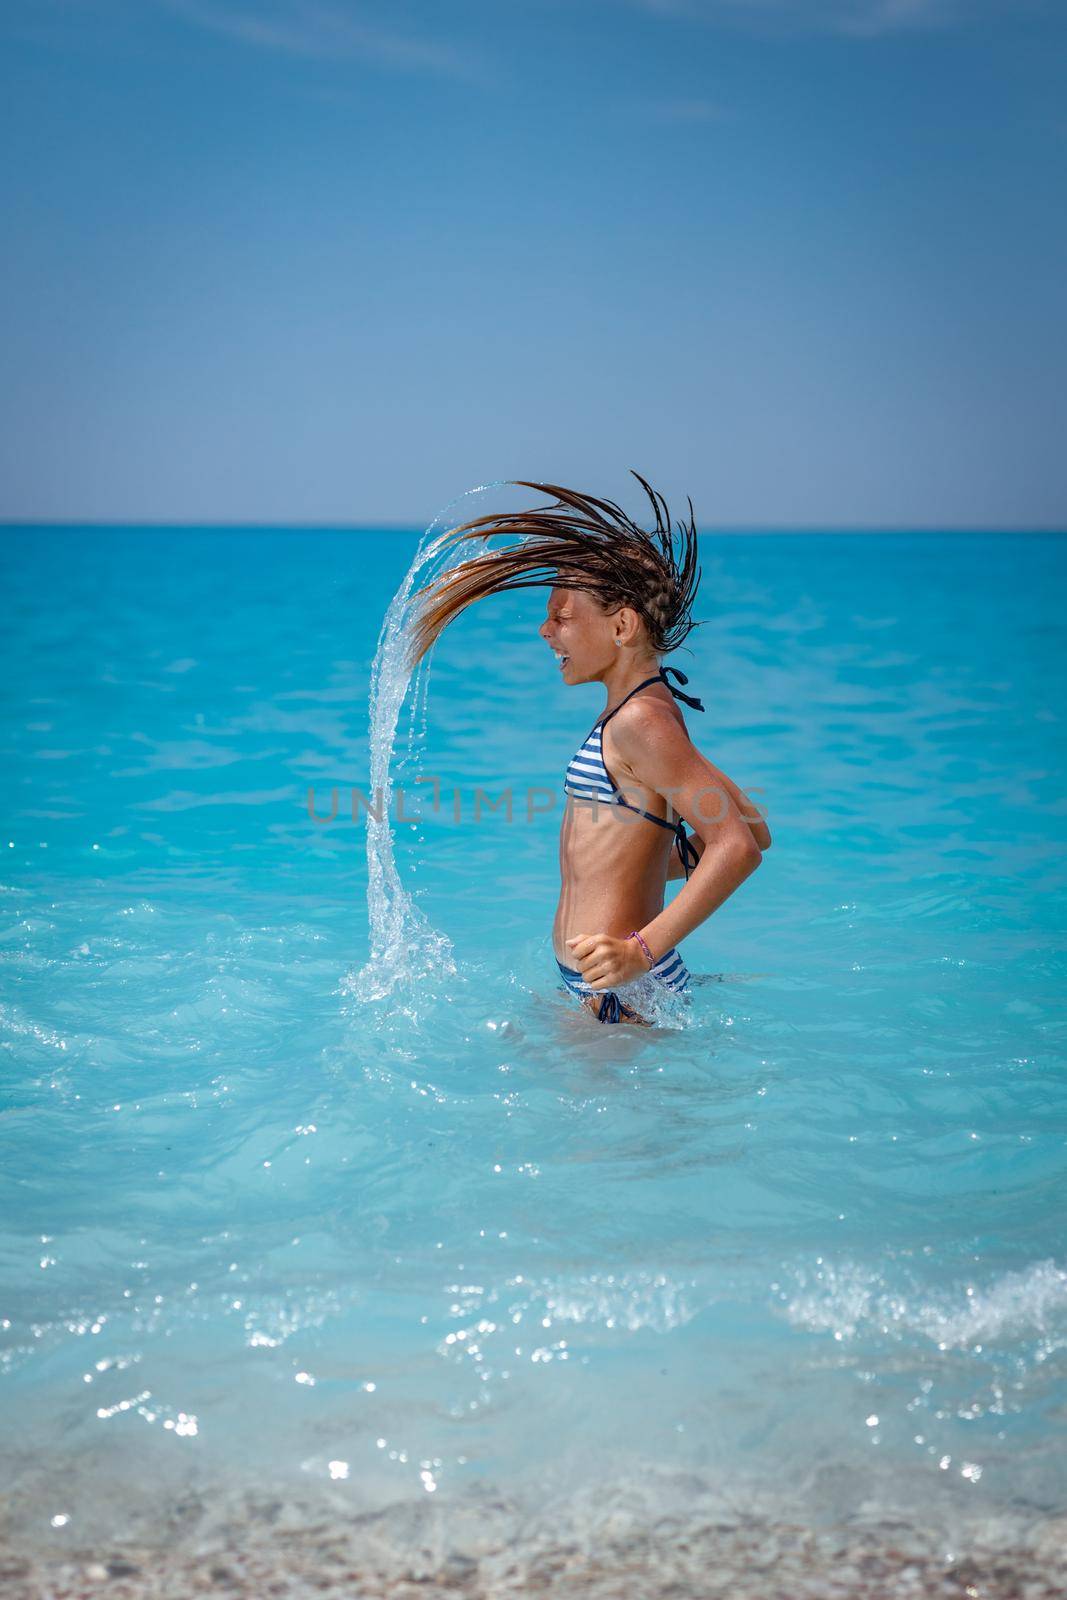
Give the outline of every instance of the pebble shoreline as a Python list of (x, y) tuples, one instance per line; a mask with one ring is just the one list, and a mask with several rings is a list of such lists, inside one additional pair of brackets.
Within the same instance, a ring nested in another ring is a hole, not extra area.
[(193, 1496), (158, 1518), (154, 1539), (126, 1537), (49, 1553), (18, 1548), (15, 1507), (1, 1505), (0, 1595), (6, 1600), (176, 1600), (211, 1594), (260, 1600), (302, 1600), (314, 1594), (367, 1600), (515, 1600), (519, 1597), (564, 1596), (582, 1600), (849, 1600), (1061, 1600), (1067, 1592), (1067, 1515), (1039, 1518), (1003, 1541), (994, 1522), (946, 1547), (946, 1537), (900, 1520), (818, 1527), (752, 1515), (740, 1519), (716, 1506), (701, 1515), (648, 1515), (648, 1505), (606, 1505), (600, 1514), (592, 1490), (586, 1502), (525, 1520), (519, 1503), (493, 1494), (451, 1505), (408, 1502), (362, 1514), (309, 1497), (247, 1494), (228, 1505)]

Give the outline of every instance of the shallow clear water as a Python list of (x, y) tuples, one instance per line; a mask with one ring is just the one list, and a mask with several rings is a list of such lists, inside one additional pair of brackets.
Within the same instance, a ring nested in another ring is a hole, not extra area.
[[(835, 1516), (862, 1505), (918, 1506), (931, 1526), (962, 1511), (1063, 1508), (1067, 1347), (1064, 755), (1067, 541), (1046, 535), (704, 536), (701, 627), (676, 659), (709, 709), (688, 724), (706, 754), (765, 803), (775, 843), (755, 877), (683, 946), (697, 984), (683, 1024), (636, 1031), (600, 1027), (558, 990), (550, 942), (562, 769), (602, 705), (594, 688), (565, 689), (537, 632), (545, 597), (535, 590), (464, 618), (442, 641), (427, 679), (421, 776), (440, 778), (441, 811), (394, 827), (397, 870), (425, 921), (423, 941), (370, 998), (365, 819), (350, 816), (353, 787), (369, 795), (368, 690), (380, 624), (418, 543), (405, 533), (31, 529), (1, 536), (4, 819), (0, 848), (0, 1368), (6, 1481), (25, 1488), (42, 1542), (66, 1540), (119, 1478), (147, 1492), (192, 1470), (202, 1482), (323, 1482), (367, 1505), (494, 1484), (540, 1492), (689, 1468)], [(475, 787), (513, 790), (514, 814), (472, 815)], [(426, 809), (432, 784), (412, 785), (407, 810)]]

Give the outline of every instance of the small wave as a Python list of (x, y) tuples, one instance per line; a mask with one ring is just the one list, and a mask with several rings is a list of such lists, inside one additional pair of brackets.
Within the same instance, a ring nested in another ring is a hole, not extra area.
[(561, 1322), (635, 1333), (645, 1329), (665, 1333), (689, 1323), (703, 1306), (695, 1297), (696, 1282), (677, 1283), (662, 1273), (634, 1272), (594, 1273), (570, 1278), (530, 1278), (520, 1274), (499, 1287), (453, 1285), (452, 1316), (464, 1320), (477, 1316), (479, 1332), (486, 1332), (486, 1312), (506, 1319), (506, 1325), (534, 1324), (545, 1328)]
[(598, 1324), (609, 1329), (620, 1328), (633, 1333), (647, 1328), (657, 1332), (669, 1332), (690, 1322), (700, 1308), (692, 1297), (693, 1284), (678, 1285), (663, 1274), (625, 1273), (604, 1275), (592, 1274), (574, 1283), (543, 1283), (536, 1286), (530, 1304), (532, 1310), (538, 1301), (543, 1302), (545, 1315), (556, 1321), (566, 1321), (578, 1324)]
[(854, 1337), (860, 1330), (873, 1329), (896, 1338), (919, 1334), (943, 1349), (963, 1349), (1013, 1335), (1047, 1335), (1067, 1316), (1067, 1271), (1048, 1258), (1018, 1271), (1008, 1271), (984, 1287), (971, 1283), (957, 1284), (936, 1293), (920, 1286), (902, 1291), (890, 1291), (878, 1271), (853, 1262), (832, 1263), (820, 1261), (813, 1270), (797, 1269), (794, 1293), (779, 1286), (775, 1289), (785, 1316), (793, 1325), (815, 1332), (830, 1332), (839, 1341)]

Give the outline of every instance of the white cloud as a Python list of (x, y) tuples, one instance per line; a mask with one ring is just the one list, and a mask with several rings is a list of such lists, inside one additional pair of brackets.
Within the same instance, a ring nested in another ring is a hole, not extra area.
[(794, 32), (831, 32), (856, 36), (873, 36), (911, 30), (939, 28), (964, 21), (981, 9), (987, 9), (990, 0), (626, 0), (641, 9), (667, 17), (734, 22), (766, 30)]
[(257, 49), (317, 60), (365, 59), (398, 71), (437, 73), (460, 78), (477, 77), (480, 72), (469, 54), (445, 42), (384, 26), (365, 18), (357, 7), (310, 0), (273, 0), (269, 3), (232, 4), (227, 0), (161, 0), (164, 6), (187, 22)]

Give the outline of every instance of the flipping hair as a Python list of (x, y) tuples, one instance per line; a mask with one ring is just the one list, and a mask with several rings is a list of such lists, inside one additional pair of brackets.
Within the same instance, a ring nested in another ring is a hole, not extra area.
[(638, 612), (645, 624), (653, 652), (664, 655), (678, 648), (696, 624), (689, 618), (702, 573), (697, 564), (697, 537), (691, 498), (688, 524), (679, 521), (677, 549), (667, 504), (638, 473), (632, 472), (652, 502), (656, 528), (650, 534), (636, 525), (615, 503), (551, 485), (514, 480), (514, 484), (556, 497), (556, 504), (549, 508), (484, 516), (462, 524), (444, 537), (442, 548), (461, 543), (484, 544), (496, 535), (522, 535), (519, 543), (474, 554), (418, 590), (412, 662), (417, 665), (458, 613), (477, 600), (508, 590), (543, 586), (587, 590), (610, 613), (627, 604)]

